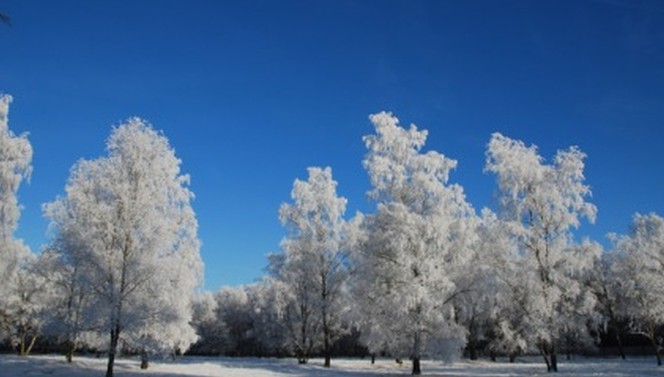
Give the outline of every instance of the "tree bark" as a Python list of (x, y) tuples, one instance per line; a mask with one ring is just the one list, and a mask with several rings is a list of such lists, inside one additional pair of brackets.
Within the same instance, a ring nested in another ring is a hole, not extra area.
[(412, 375), (420, 375), (422, 374), (421, 370), (420, 359), (419, 357), (413, 357), (412, 362)]
[(148, 359), (148, 354), (146, 350), (144, 348), (141, 352), (141, 362), (140, 369), (144, 369), (142, 370), (148, 369), (149, 364)]
[(557, 363), (557, 353), (555, 345), (549, 345), (545, 344), (541, 346), (541, 351), (545, 361), (547, 368), (547, 372), (558, 372)]
[(622, 341), (622, 337), (621, 337), (618, 329), (616, 325), (615, 329), (616, 333), (616, 339), (619, 352), (622, 359), (623, 360), (627, 359), (626, 358)]
[(107, 366), (106, 377), (113, 377), (113, 370), (116, 353), (119, 339), (120, 328), (119, 324), (116, 324), (110, 333), (111, 339), (110, 346), (108, 354), (108, 362)]
[(654, 337), (651, 337), (651, 343), (654, 349), (655, 354), (658, 366), (662, 366), (662, 359), (660, 347), (657, 341)]
[(69, 340), (67, 342), (65, 355), (67, 363), (72, 363), (73, 359), (73, 355), (75, 351), (76, 347), (76, 343), (73, 341)]
[(325, 360), (324, 363), (324, 367), (329, 368), (330, 368), (331, 364), (331, 357), (330, 334), (330, 330), (327, 321), (328, 320), (324, 317), (323, 323), (324, 341), (324, 347), (323, 351)]
[(477, 349), (473, 340), (468, 343), (468, 348), (470, 360), (477, 360), (478, 358)]

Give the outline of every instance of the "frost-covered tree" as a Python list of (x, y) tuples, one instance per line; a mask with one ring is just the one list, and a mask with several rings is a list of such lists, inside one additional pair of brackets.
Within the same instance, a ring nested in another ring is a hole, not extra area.
[[(619, 275), (615, 273), (617, 267), (620, 263), (621, 254), (615, 249), (601, 251), (596, 259), (593, 267), (590, 285), (593, 292), (597, 300), (597, 313), (603, 322), (603, 331), (615, 336), (616, 341), (621, 358), (625, 360), (626, 356), (623, 344), (623, 335), (626, 331), (626, 325), (627, 301), (623, 294), (623, 289), (624, 283)], [(596, 246), (601, 249), (601, 246)]]
[(0, 281), (0, 339), (4, 337), (10, 337), (13, 343), (19, 342), (19, 353), (26, 350), (24, 339), (33, 330), (27, 327), (32, 320), (27, 317), (28, 312), (33, 313), (33, 305), (27, 302), (21, 294), (31, 290), (34, 284), (27, 271), (33, 259), (28, 248), (21, 240), (14, 238), (14, 233), (17, 228), (20, 215), (20, 207), (18, 201), (17, 192), (22, 181), (29, 178), (31, 171), (32, 148), (26, 135), (16, 136), (8, 127), (8, 119), (9, 105), (13, 99), (8, 95), (0, 95)]
[(592, 264), (586, 262), (594, 257), (583, 249), (573, 248), (572, 230), (578, 227), (583, 216), (593, 222), (596, 214), (596, 207), (585, 200), (590, 194), (590, 189), (584, 182), (583, 170), (585, 154), (575, 147), (558, 151), (552, 164), (545, 164), (535, 146), (526, 147), (522, 142), (494, 133), (488, 145), (486, 170), (497, 175), (503, 220), (507, 221), (512, 237), (516, 240), (524, 287), (523, 305), (527, 320), (533, 325), (531, 335), (543, 355), (549, 371), (557, 371), (558, 345), (572, 305), (575, 309), (592, 307), (584, 300), (591, 300), (592, 296), (585, 293), (582, 284), (575, 278)]
[(309, 177), (307, 181), (295, 180), (291, 196), (294, 203), (282, 205), (279, 212), (281, 223), (288, 228), (289, 234), (282, 242), (283, 253), (271, 257), (271, 269), (285, 291), (287, 297), (283, 311), (288, 328), (292, 346), (300, 363), (306, 363), (310, 353), (320, 345), (325, 359), (325, 366), (329, 367), (333, 342), (343, 333), (343, 325), (342, 316), (347, 305), (343, 303), (348, 271), (346, 236), (346, 223), (343, 218), (347, 202), (345, 198), (337, 196), (336, 190), (337, 182), (333, 181), (331, 168), (308, 168)]
[[(83, 344), (84, 333), (86, 329), (84, 319), (87, 311), (94, 310), (87, 304), (89, 294), (84, 288), (79, 278), (83, 267), (78, 259), (68, 261), (63, 259), (64, 253), (57, 252), (51, 248), (47, 248), (40, 254), (35, 273), (45, 280), (45, 288), (50, 293), (46, 295), (46, 303), (45, 324), (41, 331), (46, 335), (53, 336), (65, 345), (65, 359), (71, 364), (76, 349)], [(77, 247), (71, 245), (57, 245), (57, 247)]]
[(218, 319), (226, 328), (226, 335), (224, 341), (226, 348), (226, 354), (233, 356), (252, 356), (256, 354), (255, 349), (256, 342), (253, 326), (252, 304), (246, 287), (242, 286), (238, 287), (224, 287), (214, 294), (218, 307), (217, 311)]
[(45, 214), (51, 221), (56, 244), (63, 238), (76, 240), (77, 247), (56, 248), (64, 260), (83, 267), (80, 274), (81, 284), (89, 289), (91, 306), (96, 309), (96, 315), (87, 319), (96, 330), (109, 336), (107, 377), (112, 377), (114, 361), (120, 342), (144, 354), (142, 366), (147, 367), (147, 352), (172, 352), (177, 349), (184, 350), (197, 339), (190, 322), (192, 313), (192, 298), (201, 281), (202, 273), (196, 217), (190, 204), (193, 195), (188, 187), (189, 177), (180, 173), (180, 162), (165, 136), (153, 130), (149, 124), (134, 117), (113, 130), (107, 142), (108, 156), (92, 160), (81, 160), (73, 167), (66, 188), (66, 195), (45, 206)]
[(467, 241), (472, 244), (468, 251), (470, 264), (464, 269), (465, 273), (460, 275), (455, 282), (459, 293), (453, 301), (455, 308), (457, 321), (463, 325), (467, 331), (466, 342), (466, 349), (469, 357), (472, 361), (478, 358), (478, 352), (484, 349), (489, 349), (490, 343), (493, 339), (496, 308), (499, 304), (497, 300), (504, 286), (498, 273), (499, 267), (497, 262), (504, 258), (505, 249), (503, 233), (499, 232), (501, 223), (489, 209), (483, 209), (481, 217), (475, 220), (474, 233)]
[(492, 301), (490, 339), (487, 346), (492, 355), (499, 354), (509, 355), (510, 362), (514, 362), (518, 355), (527, 352), (534, 351), (530, 345), (529, 334), (534, 333), (531, 322), (523, 320), (529, 311), (529, 286), (523, 282), (526, 269), (521, 268), (518, 248), (509, 233), (508, 224), (498, 218), (492, 212), (484, 212), (482, 224), (478, 229), (478, 237), (477, 250), (487, 257), (496, 284), (491, 287), (495, 295)]
[(363, 163), (369, 175), (373, 189), (368, 194), (377, 204), (377, 212), (362, 219), (362, 232), (355, 255), (354, 289), (365, 343), (373, 353), (386, 350), (398, 357), (409, 357), (412, 361), (412, 374), (421, 374), (420, 359), (425, 356), (448, 356), (461, 350), (465, 332), (455, 319), (453, 300), (460, 291), (455, 282), (468, 256), (468, 235), (473, 233), (470, 219), (475, 215), (472, 207), (467, 203), (461, 186), (448, 183), (449, 172), (456, 166), (456, 162), (434, 151), (422, 153), (428, 131), (420, 131), (412, 124), (408, 130), (400, 126), (397, 118), (384, 112), (370, 116), (376, 132), (363, 138), (368, 150)]
[(5, 305), (3, 310), (9, 321), (5, 325), (4, 330), (12, 345), (16, 348), (19, 355), (24, 356), (29, 355), (41, 331), (44, 320), (43, 312), (47, 309), (48, 295), (46, 280), (35, 271), (40, 261), (34, 254), (28, 252), (20, 259), (18, 267), (12, 274), (9, 281), (2, 282), (10, 288), (10, 294), (5, 297)]
[(197, 342), (190, 347), (189, 352), (194, 354), (213, 355), (221, 355), (227, 350), (228, 327), (219, 314), (219, 304), (214, 294), (208, 292), (204, 292), (196, 296), (193, 305), (192, 323), (199, 337)]
[(262, 278), (259, 282), (246, 286), (247, 294), (251, 303), (251, 310), (248, 316), (251, 316), (255, 340), (257, 344), (256, 351), (256, 356), (276, 356), (288, 354), (284, 346), (287, 344), (288, 334), (286, 327), (282, 321), (283, 316), (281, 312), (284, 300), (283, 290), (279, 289), (279, 282), (273, 277), (267, 276)]
[(662, 349), (664, 345), (664, 297), (662, 293), (664, 289), (664, 218), (656, 214), (652, 213), (647, 215), (638, 214), (634, 216), (630, 234), (625, 236), (612, 235), (618, 255), (616, 262), (613, 266), (613, 272), (618, 280), (620, 295), (625, 301), (624, 314), (630, 319), (632, 331), (646, 337), (652, 343), (658, 365), (662, 366)]

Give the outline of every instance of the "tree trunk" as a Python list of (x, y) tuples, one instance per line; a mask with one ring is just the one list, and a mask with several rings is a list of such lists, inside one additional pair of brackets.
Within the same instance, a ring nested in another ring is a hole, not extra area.
[(541, 351), (545, 361), (547, 368), (547, 372), (558, 372), (557, 363), (557, 353), (555, 345), (545, 345), (547, 344), (541, 346)]
[(619, 352), (622, 359), (623, 360), (627, 359), (624, 351), (622, 340), (622, 336), (621, 338), (619, 331), (616, 326), (616, 339)]
[(656, 340), (654, 336), (650, 338), (652, 346), (653, 346), (658, 366), (662, 366), (662, 359), (660, 347)]
[(325, 360), (324, 363), (324, 367), (329, 368), (330, 368), (331, 364), (331, 357), (330, 336), (330, 332), (328, 327), (326, 321), (324, 321), (324, 347), (323, 351)]
[(72, 363), (73, 359), (73, 355), (76, 349), (76, 342), (69, 340), (66, 345), (66, 349), (65, 356), (67, 363)]
[(120, 327), (117, 323), (112, 330), (110, 334), (111, 338), (110, 345), (108, 353), (108, 362), (107, 366), (106, 377), (113, 377), (113, 370), (116, 353), (119, 340)]
[(468, 348), (470, 360), (477, 360), (478, 358), (477, 349), (473, 340), (468, 344)]
[(325, 356), (324, 367), (329, 368), (331, 367), (331, 357), (329, 353), (325, 353)]
[(371, 363), (372, 365), (376, 363), (375, 362), (376, 357), (375, 353), (372, 353), (371, 356)]
[(149, 364), (148, 361), (148, 354), (146, 350), (144, 348), (141, 352), (141, 360), (140, 369), (144, 369), (142, 370), (148, 369)]
[(543, 357), (547, 368), (547, 372), (551, 372), (551, 364), (549, 359), (547, 355), (545, 354), (543, 354)]
[(420, 375), (422, 374), (421, 370), (420, 359), (419, 357), (413, 357), (412, 362), (412, 375)]
[(555, 347), (552, 347), (551, 362), (552, 372), (558, 372), (557, 361), (557, 356)]

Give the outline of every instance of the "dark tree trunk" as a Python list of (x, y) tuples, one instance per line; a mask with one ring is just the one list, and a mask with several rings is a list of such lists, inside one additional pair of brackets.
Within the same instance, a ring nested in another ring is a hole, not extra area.
[(140, 369), (144, 369), (142, 370), (148, 369), (149, 364), (148, 359), (148, 354), (146, 350), (144, 348), (141, 352), (141, 360)]
[(477, 349), (475, 346), (474, 342), (470, 341), (468, 345), (468, 348), (470, 360), (477, 360), (478, 358)]
[(661, 350), (659, 345), (657, 342), (657, 341), (654, 336), (650, 338), (652, 346), (653, 346), (658, 366), (662, 366), (662, 361)]
[(66, 347), (66, 353), (65, 355), (67, 363), (72, 363), (73, 359), (73, 355), (75, 351), (76, 347), (76, 343), (75, 342), (70, 340), (69, 342), (68, 340)]
[(110, 347), (108, 353), (108, 362), (107, 366), (106, 377), (113, 377), (113, 370), (116, 353), (119, 339), (120, 328), (119, 324), (116, 324), (110, 333), (111, 337)]
[(419, 357), (413, 357), (412, 362), (412, 375), (420, 375), (422, 374), (421, 370), (420, 359)]
[(325, 354), (324, 367), (329, 368), (331, 367), (331, 357), (329, 353), (327, 353)]
[(331, 354), (330, 337), (330, 333), (329, 329), (327, 325), (327, 321), (324, 321), (324, 347), (323, 351), (324, 355), (324, 367), (329, 368), (330, 368), (331, 364)]
[(619, 352), (622, 359), (623, 360), (627, 359), (626, 358), (622, 341), (622, 336), (621, 338), (619, 330), (616, 325), (616, 339)]
[(541, 345), (541, 351), (543, 356), (547, 367), (547, 372), (558, 372), (557, 363), (557, 355), (555, 346), (551, 345)]
[(372, 353), (371, 356), (371, 363), (372, 365), (376, 363), (375, 362), (376, 357), (375, 353)]

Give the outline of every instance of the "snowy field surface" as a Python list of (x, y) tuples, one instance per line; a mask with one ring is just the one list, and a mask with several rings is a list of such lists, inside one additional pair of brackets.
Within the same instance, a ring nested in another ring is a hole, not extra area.
[[(140, 370), (138, 359), (121, 359), (116, 362), (115, 375), (119, 377), (156, 376), (170, 377), (185, 376), (203, 377), (208, 376), (241, 377), (305, 377), (309, 376), (326, 377), (338, 376), (343, 377), (404, 376), (410, 375), (410, 363), (397, 364), (392, 360), (380, 359), (372, 366), (369, 359), (338, 359), (332, 361), (332, 368), (323, 368), (321, 360), (314, 359), (307, 365), (299, 365), (292, 359), (223, 358), (201, 357), (185, 357), (172, 361), (153, 361), (148, 370)], [(21, 357), (10, 355), (0, 355), (0, 377), (28, 376), (73, 377), (104, 376), (106, 364), (105, 358), (77, 357), (72, 364), (67, 364), (62, 356), (39, 356)], [(545, 371), (544, 365), (538, 357), (510, 364), (505, 362), (494, 363), (489, 361), (460, 361), (450, 364), (434, 361), (423, 361), (422, 366), (424, 376), (482, 376), (486, 377), (529, 376), (553, 376)], [(653, 358), (642, 358), (623, 361), (618, 359), (586, 359), (581, 358), (571, 361), (564, 361), (558, 365), (560, 372), (555, 377), (588, 376), (607, 376), (611, 377), (632, 376), (646, 377), (663, 375), (664, 369), (657, 367)]]

